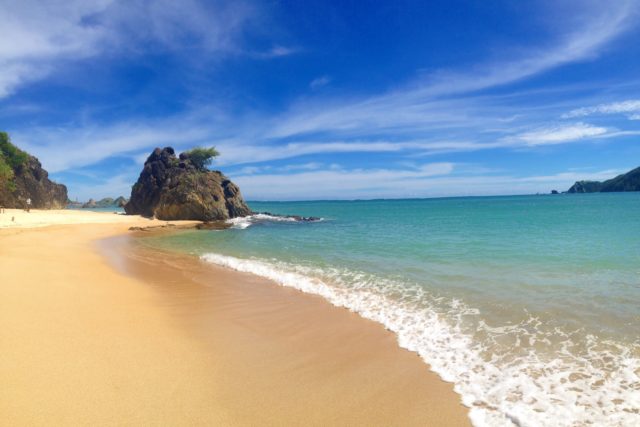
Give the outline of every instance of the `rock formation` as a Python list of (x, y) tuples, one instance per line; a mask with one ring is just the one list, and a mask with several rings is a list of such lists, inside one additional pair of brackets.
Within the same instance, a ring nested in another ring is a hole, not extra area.
[(125, 204), (126, 206), (127, 201), (128, 200), (121, 196), (120, 196), (113, 201), (113, 204), (118, 207), (124, 208)]
[(84, 209), (91, 208), (96, 208), (97, 206), (97, 202), (93, 199), (91, 197), (91, 199), (82, 205), (83, 210)]
[(596, 181), (577, 181), (568, 191), (568, 193), (582, 193), (605, 192), (615, 192), (640, 191), (640, 167), (639, 167), (626, 173), (602, 182)]
[(147, 159), (138, 180), (133, 187), (130, 199), (125, 208), (126, 214), (138, 214), (148, 217), (154, 217), (164, 220), (195, 220), (206, 221), (223, 220), (235, 217), (250, 215), (251, 211), (242, 198), (239, 188), (219, 171), (212, 171), (196, 167), (189, 159), (188, 154), (182, 153), (178, 159), (172, 147), (162, 149), (156, 148)]
[(0, 205), (9, 208), (25, 208), (27, 199), (31, 200), (31, 208), (40, 209), (63, 209), (66, 205), (67, 199), (67, 189), (64, 185), (53, 182), (48, 178), (48, 172), (44, 170), (38, 159), (19, 149), (11, 143), (6, 133), (0, 131), (0, 189)]
[(92, 198), (81, 206), (83, 208), (107, 208), (124, 207), (128, 201), (123, 197), (121, 196), (115, 199), (108, 197), (96, 201)]

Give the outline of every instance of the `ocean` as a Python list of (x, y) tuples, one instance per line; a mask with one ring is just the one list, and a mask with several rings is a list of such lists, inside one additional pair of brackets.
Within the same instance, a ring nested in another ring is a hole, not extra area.
[(454, 198), (402, 200), (283, 202), (252, 202), (253, 211), (321, 217), (319, 222), (299, 222), (262, 215), (234, 220), (231, 229), (219, 231), (187, 231), (145, 239), (150, 245), (196, 255), (206, 262), (266, 277), (282, 285), (322, 296), (334, 305), (347, 308), (381, 324), (396, 334), (399, 345), (418, 353), (433, 371), (454, 385), (475, 426), (619, 426), (640, 425), (640, 193), (607, 193), (599, 194)]

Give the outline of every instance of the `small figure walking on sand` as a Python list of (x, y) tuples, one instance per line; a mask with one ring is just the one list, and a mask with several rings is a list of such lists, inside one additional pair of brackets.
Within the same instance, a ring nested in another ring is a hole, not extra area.
[(27, 198), (26, 203), (27, 206), (26, 209), (27, 212), (30, 212), (31, 200), (30, 198)]

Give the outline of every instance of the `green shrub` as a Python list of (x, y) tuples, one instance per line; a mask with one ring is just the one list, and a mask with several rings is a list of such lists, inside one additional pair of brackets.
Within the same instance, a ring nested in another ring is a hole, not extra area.
[(0, 154), (4, 156), (4, 162), (10, 167), (15, 170), (17, 168), (22, 166), (27, 163), (28, 158), (28, 154), (21, 150), (11, 143), (9, 136), (6, 132), (0, 132)]
[(13, 177), (13, 169), (9, 166), (5, 160), (3, 155), (0, 152), (0, 183), (3, 183), (12, 179)]
[(203, 170), (211, 164), (213, 158), (219, 155), (219, 152), (214, 147), (206, 148), (197, 147), (185, 152), (184, 153), (195, 167), (201, 170)]

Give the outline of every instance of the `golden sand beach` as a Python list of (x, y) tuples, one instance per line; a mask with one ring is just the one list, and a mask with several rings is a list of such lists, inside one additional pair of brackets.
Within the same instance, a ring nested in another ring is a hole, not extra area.
[(137, 217), (81, 211), (5, 211), (0, 221), (0, 425), (396, 425), (447, 426), (468, 425), (467, 412), (449, 384), (440, 380), (415, 354), (399, 348), (394, 335), (383, 327), (322, 300), (253, 276), (207, 265), (197, 259), (141, 248), (129, 227), (166, 224)]

